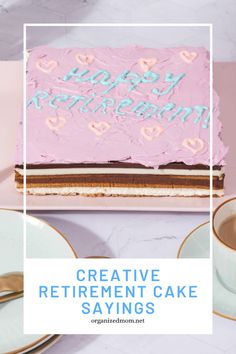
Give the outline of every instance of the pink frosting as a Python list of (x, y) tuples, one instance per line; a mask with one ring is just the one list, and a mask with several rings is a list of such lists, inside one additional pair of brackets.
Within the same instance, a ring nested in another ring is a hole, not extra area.
[[(161, 165), (177, 161), (191, 165), (199, 163), (209, 165), (209, 150), (210, 128), (203, 128), (206, 112), (198, 123), (194, 122), (197, 112), (193, 113), (183, 122), (181, 118), (181, 114), (172, 120), (167, 119), (180, 107), (193, 107), (197, 105), (209, 106), (209, 53), (203, 48), (179, 48), (155, 49), (133, 46), (124, 48), (77, 48), (61, 49), (42, 47), (31, 50), (27, 66), (27, 96), (29, 100), (34, 96), (36, 91), (46, 91), (50, 97), (40, 100), (41, 109), (37, 109), (33, 102), (27, 108), (27, 164), (82, 163), (104, 163), (112, 161), (118, 161), (139, 163), (156, 168)], [(109, 71), (111, 77), (109, 82), (114, 82), (121, 73), (127, 70), (142, 77), (149, 70), (160, 75), (159, 81), (151, 83), (142, 83), (129, 92), (130, 81), (120, 83), (107, 94), (102, 94), (110, 86), (88, 81), (82, 82), (76, 82), (73, 76), (67, 81), (63, 81), (64, 76), (73, 68), (78, 68), (78, 72), (88, 69), (90, 73), (83, 77), (89, 77), (100, 69)], [(224, 164), (224, 158), (227, 151), (220, 138), (221, 123), (218, 119), (219, 113), (219, 99), (214, 92), (214, 132), (213, 165)], [(131, 109), (141, 101), (156, 105), (161, 108), (170, 103), (174, 103), (176, 108), (169, 112), (165, 112), (162, 117), (155, 115), (149, 117), (136, 115)], [(88, 107), (88, 112), (81, 112), (80, 108), (85, 100), (74, 105), (71, 109), (67, 108), (71, 100), (60, 102), (56, 101), (57, 109), (49, 106), (48, 102), (55, 95), (82, 95), (87, 98), (92, 97), (93, 93), (97, 95)], [(164, 81), (167, 72), (175, 75), (186, 74), (167, 95), (158, 96), (152, 92), (154, 88), (164, 91), (170, 84)], [(100, 107), (96, 112), (91, 112), (105, 98), (113, 98), (115, 104), (107, 108), (106, 115)], [(16, 164), (22, 164), (22, 138), (20, 138), (17, 145)], [(133, 104), (120, 109), (120, 116), (115, 110), (118, 104), (125, 99), (133, 99)]]

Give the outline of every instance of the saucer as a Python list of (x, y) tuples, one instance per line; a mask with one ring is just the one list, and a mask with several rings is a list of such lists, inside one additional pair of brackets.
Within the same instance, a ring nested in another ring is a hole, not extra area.
[[(209, 226), (210, 228), (209, 222), (201, 225), (192, 231), (185, 239), (180, 247), (177, 258), (209, 258), (210, 250), (210, 236), (209, 238), (210, 231)], [(226, 289), (218, 279), (215, 267), (213, 267), (213, 311), (215, 314), (228, 319), (235, 320), (236, 322), (236, 294), (233, 293)]]
[[(0, 353), (13, 353), (15, 354), (28, 352), (32, 349), (37, 348), (51, 339), (55, 335), (44, 335), (40, 334), (30, 335), (23, 334), (23, 298), (19, 298), (5, 303), (0, 304)], [(75, 258), (76, 255), (73, 249), (62, 234), (45, 222), (34, 217), (26, 215), (27, 245), (26, 250), (28, 258)], [(8, 210), (0, 210), (0, 274), (18, 271), (23, 271), (23, 214), (19, 212)]]
[(37, 346), (33, 348), (28, 351), (23, 352), (22, 354), (40, 354), (46, 351), (47, 350), (57, 342), (63, 336), (61, 335), (55, 335), (51, 337), (48, 340)]

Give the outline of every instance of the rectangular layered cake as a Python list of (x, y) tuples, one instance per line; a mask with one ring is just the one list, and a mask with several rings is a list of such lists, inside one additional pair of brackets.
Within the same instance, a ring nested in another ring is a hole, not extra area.
[[(209, 53), (203, 48), (179, 48), (155, 49), (132, 46), (123, 48), (69, 48), (63, 49), (40, 47), (30, 50), (27, 66), (26, 155), (26, 188), (28, 193), (42, 195), (48, 194), (100, 196), (208, 196), (210, 192), (210, 124), (213, 124), (213, 192), (215, 196), (223, 196), (225, 148), (220, 137), (221, 125), (219, 118), (219, 98), (214, 92), (212, 122), (210, 118)], [(23, 188), (23, 141), (22, 134), (18, 141), (15, 169), (16, 186), (20, 192)]]

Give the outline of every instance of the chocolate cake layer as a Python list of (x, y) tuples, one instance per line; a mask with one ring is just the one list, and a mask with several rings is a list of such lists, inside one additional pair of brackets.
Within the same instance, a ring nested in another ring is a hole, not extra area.
[[(209, 183), (209, 177), (195, 176), (184, 176), (168, 175), (170, 176), (162, 175), (113, 175), (115, 174), (107, 175), (99, 175), (66, 175), (44, 176), (31, 176), (27, 177), (27, 184), (40, 186), (41, 185), (75, 185), (80, 186), (84, 185), (89, 186), (126, 186), (141, 187), (148, 186), (162, 188), (170, 187), (177, 188), (210, 188)], [(223, 189), (223, 179), (219, 179), (218, 177), (213, 177), (213, 185), (214, 189)], [(23, 184), (23, 177), (17, 173), (16, 178), (17, 183)]]
[[(100, 164), (94, 163), (58, 164), (53, 164), (27, 165), (26, 172), (27, 192), (35, 194), (61, 194), (65, 195), (70, 194), (93, 195), (135, 195), (140, 196), (144, 195), (155, 196), (174, 195), (197, 196), (208, 196), (210, 193), (210, 185), (209, 166), (200, 164), (194, 165), (188, 165), (176, 162), (161, 166), (157, 169), (137, 163), (114, 162)], [(220, 166), (214, 166), (213, 171), (213, 194), (221, 196), (223, 192), (224, 176), (224, 169)], [(24, 171), (21, 165), (17, 165), (15, 171), (15, 178), (18, 191), (23, 189), (23, 179)]]
[[(144, 165), (136, 163), (120, 162), (116, 161), (112, 161), (109, 163), (81, 163), (57, 164), (51, 163), (53, 164), (26, 164), (26, 169), (54, 169), (67, 168), (134, 168), (151, 169), (155, 169), (152, 167), (148, 167)], [(181, 169), (192, 170), (209, 170), (210, 168), (209, 166), (201, 164), (189, 165), (179, 162), (174, 162), (164, 165), (160, 165), (158, 169), (172, 169), (177, 170)], [(221, 170), (222, 166), (218, 165), (213, 166), (213, 170)], [(23, 165), (16, 165), (15, 168), (23, 169)]]

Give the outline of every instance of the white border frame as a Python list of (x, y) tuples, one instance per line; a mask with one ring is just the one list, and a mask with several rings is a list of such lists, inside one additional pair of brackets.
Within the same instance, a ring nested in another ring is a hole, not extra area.
[[(27, 51), (26, 44), (27, 28), (30, 27), (204, 27), (209, 28), (210, 60), (210, 79), (209, 83), (210, 105), (210, 143), (210, 191), (209, 206), (210, 228), (210, 255), (211, 267), (213, 271), (213, 264), (212, 233), (213, 200), (213, 24), (211, 23), (147, 23), (82, 23), (78, 24), (68, 23), (24, 23), (23, 28), (23, 92), (24, 105), (23, 110), (24, 115), (23, 120), (23, 134), (24, 138), (23, 149), (23, 172), (24, 170), (23, 181), (24, 185), (23, 192), (23, 208), (24, 222), (23, 231), (24, 253), (24, 262), (26, 257), (26, 221), (27, 207), (26, 184), (26, 138), (27, 134), (26, 121), (26, 49)], [(213, 290), (213, 276), (211, 280)], [(212, 304), (212, 311), (213, 309), (213, 302)]]

